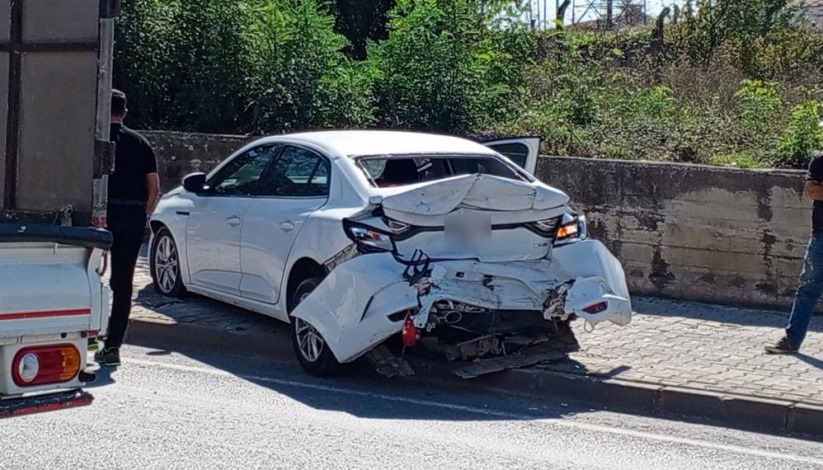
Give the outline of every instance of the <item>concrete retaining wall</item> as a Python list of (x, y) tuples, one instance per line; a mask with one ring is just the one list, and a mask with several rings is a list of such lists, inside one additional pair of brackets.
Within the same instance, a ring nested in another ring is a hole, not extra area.
[(755, 171), (676, 164), (594, 160), (575, 158), (543, 158), (537, 173), (541, 179), (566, 191), (589, 216), (592, 235), (604, 241), (623, 262), (633, 292), (700, 301), (786, 308), (791, 302), (811, 228), (811, 203), (802, 199), (803, 171)]
[[(631, 289), (635, 293), (709, 302), (785, 308), (790, 305), (810, 230), (811, 209), (809, 201), (802, 199), (803, 171), (752, 171), (690, 165), (585, 159), (564, 157), (542, 157), (536, 175), (548, 183), (566, 191), (589, 218), (592, 235), (605, 242), (624, 263)], [(184, 175), (193, 171), (207, 171), (250, 139), (241, 137), (158, 132), (147, 132), (159, 155), (164, 191), (177, 186)]]

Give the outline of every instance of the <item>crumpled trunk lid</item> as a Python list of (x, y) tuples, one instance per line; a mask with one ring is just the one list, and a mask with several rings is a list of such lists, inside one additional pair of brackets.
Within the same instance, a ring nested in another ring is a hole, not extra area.
[(409, 259), (418, 248), (434, 259), (476, 259), (488, 262), (531, 260), (546, 257), (550, 252), (553, 237), (534, 229), (534, 222), (541, 221), (559, 222), (569, 198), (562, 192), (542, 184), (519, 181), (483, 174), (472, 174), (410, 186), (385, 196), (382, 201), (383, 212), (389, 219), (410, 225), (409, 229), (394, 236), (399, 256)]
[(460, 208), (499, 212), (539, 212), (562, 207), (569, 201), (568, 196), (563, 192), (548, 186), (483, 174), (471, 174), (409, 186), (383, 198), (383, 206), (387, 213), (391, 212), (397, 220), (408, 219), (412, 224), (416, 221), (425, 222), (442, 225), (442, 219), (438, 219)]

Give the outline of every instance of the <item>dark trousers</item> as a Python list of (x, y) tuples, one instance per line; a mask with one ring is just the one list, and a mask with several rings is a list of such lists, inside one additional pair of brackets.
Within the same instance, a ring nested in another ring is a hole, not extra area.
[(110, 287), (112, 291), (112, 308), (105, 345), (106, 348), (119, 348), (122, 344), (127, 329), (132, 303), (134, 273), (141, 246), (143, 242), (146, 219), (145, 209), (138, 206), (118, 206), (109, 208), (107, 215), (108, 221), (108, 230), (112, 233), (113, 239), (110, 255), (111, 272)]

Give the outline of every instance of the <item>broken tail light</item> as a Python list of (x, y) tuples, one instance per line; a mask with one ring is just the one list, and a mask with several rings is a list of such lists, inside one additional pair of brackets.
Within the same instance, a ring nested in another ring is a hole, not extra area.
[(585, 239), (588, 235), (587, 230), (587, 224), (585, 216), (581, 215), (579, 216), (566, 213), (563, 217), (560, 224), (557, 228), (555, 238), (555, 245), (562, 245)]
[(608, 303), (604, 301), (593, 305), (591, 305), (583, 309), (583, 311), (589, 314), (596, 314), (600, 313), (604, 311), (608, 308)]
[(357, 245), (358, 249), (361, 253), (370, 253), (391, 252), (395, 252), (395, 245), (391, 235), (381, 230), (349, 220), (343, 220), (345, 234)]

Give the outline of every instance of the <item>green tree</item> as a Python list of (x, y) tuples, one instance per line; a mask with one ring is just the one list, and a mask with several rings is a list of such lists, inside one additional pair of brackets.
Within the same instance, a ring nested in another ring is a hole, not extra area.
[(478, 3), (467, 0), (400, 0), (392, 14), (390, 38), (383, 43), (372, 47), (370, 55), (379, 68), (381, 75), (376, 87), (383, 125), (387, 126), (466, 133), (474, 131), (485, 122), (498, 119), (510, 112), (521, 84), (527, 59), (531, 54), (529, 36), (519, 29), (511, 28), (503, 35), (492, 29), (495, 12), (488, 4), (482, 14)]
[(388, 39), (389, 19), (389, 12), (396, 5), (396, 0), (327, 0), (326, 4), (335, 18), (335, 29), (346, 37), (350, 44), (346, 49), (351, 58), (361, 61), (367, 59), (367, 45), (369, 41), (382, 41)]
[(170, 119), (179, 128), (204, 132), (238, 132), (244, 127), (241, 118), (249, 84), (253, 43), (249, 42), (248, 30), (252, 12), (244, 2), (236, 0), (182, 0), (174, 12), (172, 22), (175, 28), (171, 35), (165, 56), (169, 69), (169, 82), (167, 86)]
[(371, 64), (353, 62), (339, 52), (346, 45), (346, 38), (334, 31), (334, 18), (325, 10), (319, 9), (316, 0), (256, 0), (252, 8), (254, 21), (249, 29), (250, 40), (255, 46), (253, 53), (253, 67), (248, 71), (250, 98), (247, 108), (254, 132), (264, 132), (321, 127), (365, 126), (373, 121)]
[(133, 125), (144, 128), (170, 126), (174, 125), (168, 111), (170, 101), (168, 86), (172, 71), (166, 54), (174, 29), (174, 17), (179, 6), (176, 1), (166, 0), (134, 0), (125, 3), (115, 31), (114, 86), (126, 92), (130, 102), (130, 119)]

